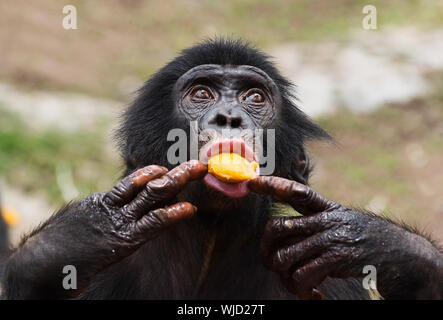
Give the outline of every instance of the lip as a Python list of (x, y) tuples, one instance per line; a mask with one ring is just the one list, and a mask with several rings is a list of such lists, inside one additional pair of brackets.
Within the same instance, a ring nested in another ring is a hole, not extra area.
[[(237, 139), (220, 139), (215, 141), (209, 145), (204, 147), (200, 155), (200, 161), (207, 165), (210, 158), (221, 153), (235, 153), (243, 157), (249, 162), (256, 161), (256, 158), (251, 148), (241, 139)], [(229, 182), (225, 182), (220, 180), (208, 172), (203, 180), (207, 186), (218, 191), (231, 198), (241, 198), (247, 195), (249, 192), (247, 185), (247, 180), (240, 182), (233, 183)], [(257, 167), (257, 175), (259, 175), (259, 167)]]
[(236, 183), (227, 183), (220, 180), (211, 174), (207, 172), (203, 180), (206, 185), (212, 189), (216, 190), (227, 196), (231, 198), (241, 198), (245, 196), (250, 192), (247, 185), (248, 180)]
[(223, 139), (212, 142), (209, 146), (205, 146), (200, 154), (200, 160), (202, 163), (207, 164), (210, 158), (221, 153), (235, 153), (243, 157), (250, 162), (257, 161), (254, 153), (252, 149), (241, 139)]

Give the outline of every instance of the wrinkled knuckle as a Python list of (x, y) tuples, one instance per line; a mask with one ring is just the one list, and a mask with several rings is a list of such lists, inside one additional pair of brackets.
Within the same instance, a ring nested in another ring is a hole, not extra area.
[(343, 257), (351, 257), (353, 254), (353, 249), (350, 247), (346, 247), (342, 248), (339, 252), (340, 252), (340, 256)]
[(163, 193), (163, 190), (161, 189), (152, 188), (152, 187), (147, 185), (146, 188), (145, 186), (146, 191), (141, 197), (141, 201), (144, 203), (148, 203), (151, 205), (153, 205), (160, 200)]
[(298, 220), (297, 221), (295, 217), (292, 217), (288, 218), (284, 218), (282, 219), (280, 227), (281, 227), (281, 230), (291, 230), (295, 227)]
[(125, 186), (118, 184), (120, 185), (115, 186), (110, 192), (105, 195), (105, 200), (113, 203), (116, 202), (121, 201), (124, 197), (123, 195), (127, 192), (127, 188)]
[(346, 209), (344, 210), (345, 212), (347, 208), (348, 210), (348, 208), (343, 207), (341, 204), (334, 202), (330, 200), (327, 200), (329, 204), (330, 209), (328, 210), (341, 210)]
[(147, 227), (151, 229), (159, 229), (163, 227), (165, 223), (164, 219), (161, 217), (166, 215), (166, 210), (164, 209), (156, 209), (158, 210), (150, 211), (148, 214), (146, 218), (147, 223)]
[(134, 237), (138, 232), (137, 228), (138, 227), (133, 224), (125, 224), (124, 227), (119, 228), (114, 231), (114, 236), (118, 239), (120, 243), (129, 243), (133, 242), (134, 238)]
[(311, 202), (317, 200), (318, 195), (313, 189), (309, 187), (305, 187), (305, 189), (306, 201)]
[(318, 237), (313, 238), (311, 244), (314, 248), (319, 249), (326, 249), (330, 247), (330, 235), (328, 234), (323, 234)]
[(148, 187), (152, 190), (158, 190), (165, 189), (169, 187), (174, 185), (176, 181), (174, 176), (169, 174), (167, 174), (163, 176), (148, 183), (147, 186)]
[(128, 187), (127, 185), (123, 183), (120, 183), (115, 187), (114, 194), (119, 195), (121, 195), (127, 192), (128, 191)]
[(269, 236), (273, 234), (274, 232), (278, 232), (279, 228), (279, 226), (281, 223), (280, 218), (273, 218), (273, 219), (269, 221), (266, 225), (265, 230), (265, 234)]
[(327, 211), (322, 213), (322, 218), (325, 224), (326, 224), (331, 227), (339, 227), (346, 221), (346, 217), (343, 216), (342, 212), (338, 211)]
[(140, 198), (143, 200), (147, 199), (147, 197), (152, 195), (156, 193), (156, 190), (152, 188), (150, 184), (147, 184), (145, 187), (145, 192), (141, 193), (140, 194)]
[(105, 198), (106, 200), (108, 195), (107, 193), (93, 193), (86, 199), (91, 202), (91, 204), (95, 206), (99, 206), (108, 205), (108, 203), (104, 202)]
[(329, 232), (323, 236), (322, 239), (324, 245), (328, 245), (329, 247), (333, 246), (336, 242), (336, 234), (333, 232)]
[(175, 187), (177, 185), (180, 178), (180, 176), (176, 175), (171, 175), (167, 174), (164, 176), (165, 182), (165, 187)]
[(330, 242), (338, 244), (346, 243), (350, 238), (348, 234), (348, 232), (345, 226), (343, 225), (341, 225), (336, 228), (328, 235), (329, 239)]
[(296, 220), (300, 217), (281, 217), (280, 219), (279, 217), (279, 222), (277, 226), (279, 231), (281, 232), (284, 231), (292, 230), (295, 226), (298, 220)]

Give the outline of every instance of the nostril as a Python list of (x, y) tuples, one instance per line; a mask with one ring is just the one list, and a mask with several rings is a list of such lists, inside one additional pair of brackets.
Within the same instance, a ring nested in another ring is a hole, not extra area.
[(225, 126), (227, 124), (227, 120), (225, 116), (219, 114), (219, 115), (216, 116), (216, 124), (219, 126)]
[(241, 126), (241, 122), (242, 122), (240, 118), (235, 118), (231, 120), (231, 127), (234, 128), (239, 128)]

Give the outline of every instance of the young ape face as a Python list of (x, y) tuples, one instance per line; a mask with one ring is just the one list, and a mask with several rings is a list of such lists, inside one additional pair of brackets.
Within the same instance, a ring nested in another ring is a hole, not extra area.
[[(191, 134), (191, 122), (196, 123), (199, 131), (204, 130), (207, 134), (207, 139), (199, 140), (199, 149), (203, 150), (221, 139), (232, 139), (244, 141), (247, 149), (252, 149), (256, 159), (267, 149), (266, 132), (263, 132), (263, 140), (258, 146), (253, 136), (257, 129), (273, 129), (275, 134), (275, 170), (269, 174), (289, 178), (304, 183), (308, 182), (309, 166), (303, 144), (306, 139), (314, 138), (328, 138), (327, 133), (310, 121), (295, 105), (292, 93), (292, 84), (279, 74), (266, 55), (240, 41), (220, 39), (207, 41), (186, 50), (158, 72), (140, 89), (138, 97), (126, 113), (118, 137), (127, 165), (126, 175), (149, 164), (163, 165), (170, 169), (178, 165), (169, 163), (167, 157), (168, 149), (174, 142), (167, 141), (168, 132), (173, 129), (180, 128)], [(196, 204), (200, 212), (205, 211), (226, 213), (235, 209), (250, 209), (257, 206), (263, 206), (264, 199), (251, 193), (240, 199), (231, 199), (219, 192), (205, 186), (203, 182), (198, 181), (187, 187), (180, 200), (186, 200)]]
[[(249, 160), (260, 161), (261, 153), (257, 150), (263, 150), (263, 144), (261, 140), (256, 138), (254, 134), (257, 130), (271, 127), (281, 105), (281, 96), (275, 82), (262, 70), (253, 66), (241, 65), (239, 66), (206, 64), (192, 68), (178, 79), (173, 88), (173, 100), (175, 104), (174, 112), (176, 117), (188, 122), (195, 121), (199, 132), (205, 131), (208, 137), (199, 139), (200, 161), (207, 163), (206, 151), (216, 144), (217, 148), (212, 148), (212, 156), (222, 152), (231, 152), (238, 153)], [(236, 200), (228, 199), (209, 190), (201, 191), (210, 195), (211, 204), (217, 204), (209, 209), (213, 210), (228, 209), (250, 202), (251, 199)], [(245, 183), (236, 184), (219, 182), (215, 184), (222, 193), (230, 197), (241, 198), (248, 193)], [(205, 182), (210, 188), (214, 179), (208, 178)], [(217, 147), (220, 143), (225, 146), (225, 150)]]

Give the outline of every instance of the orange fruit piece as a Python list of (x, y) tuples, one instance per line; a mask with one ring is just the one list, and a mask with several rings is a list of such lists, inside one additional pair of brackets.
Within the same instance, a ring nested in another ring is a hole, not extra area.
[(235, 183), (254, 178), (257, 176), (257, 171), (258, 163), (254, 161), (250, 162), (243, 157), (235, 153), (221, 153), (210, 158), (208, 164), (208, 172), (210, 173), (222, 181)]

